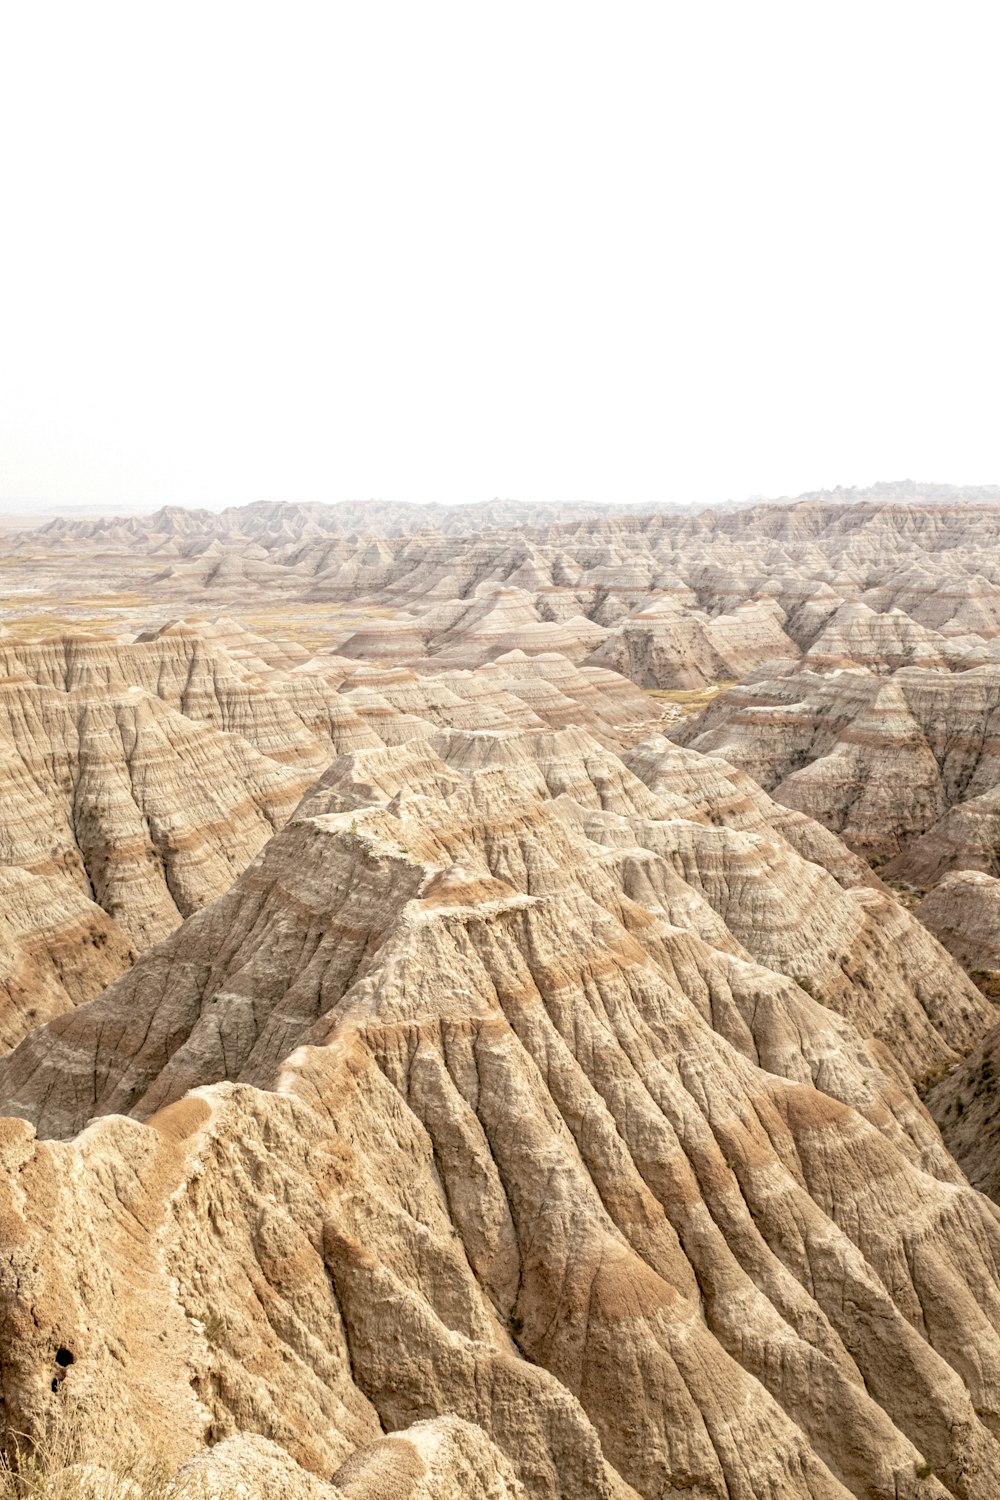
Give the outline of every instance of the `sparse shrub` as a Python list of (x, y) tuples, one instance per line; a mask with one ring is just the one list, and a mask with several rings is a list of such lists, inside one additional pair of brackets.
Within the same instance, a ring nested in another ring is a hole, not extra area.
[(981, 1062), (974, 1085), (974, 1098), (994, 1093), (997, 1089), (998, 1081), (993, 1060), (989, 1057), (985, 1057)]
[(970, 972), (970, 977), (985, 997), (995, 1004), (1000, 1005), (1000, 970), (979, 970)]
[(202, 1321), (204, 1335), (209, 1344), (214, 1347), (221, 1343), (228, 1327), (225, 1318), (217, 1312), (213, 1312), (207, 1314)]
[(45, 1439), (33, 1443), (23, 1438), (13, 1440), (0, 1458), (0, 1500), (173, 1500), (169, 1466), (161, 1457), (139, 1452), (123, 1440), (102, 1433), (101, 1442), (88, 1441), (68, 1421), (55, 1427)]
[(944, 1061), (936, 1068), (927, 1071), (925, 1075), (916, 1084), (917, 1091), (921, 1098), (925, 1098), (927, 1094), (941, 1082), (953, 1069), (954, 1065)]

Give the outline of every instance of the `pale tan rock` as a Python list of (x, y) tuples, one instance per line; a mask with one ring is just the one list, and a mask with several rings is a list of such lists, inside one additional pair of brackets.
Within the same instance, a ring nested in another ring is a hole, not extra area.
[(900, 846), (927, 829), (944, 812), (945, 802), (938, 764), (897, 683), (885, 682), (868, 707), (841, 730), (835, 748), (819, 760), (786, 776), (774, 790), (776, 799), (810, 815), (843, 837), (850, 847), (881, 862), (899, 852)]
[(482, 1430), (453, 1416), (417, 1423), (400, 1433), (386, 1437), (354, 1454), (334, 1477), (346, 1500), (390, 1500), (397, 1495), (413, 1500), (523, 1500), (525, 1492), (508, 1460), (483, 1436)]
[(888, 875), (920, 887), (930, 885), (948, 869), (961, 868), (968, 849), (968, 867), (990, 870), (991, 795), (1000, 782), (1000, 722), (997, 718), (998, 669), (993, 666), (954, 673), (903, 667), (888, 679), (860, 670), (797, 674), (751, 682), (723, 695), (699, 714), (670, 729), (671, 738), (704, 752), (722, 755), (744, 769), (781, 802), (800, 809), (842, 835), (851, 846), (885, 864)]
[(15, 865), (0, 865), (0, 1047), (4, 1050), (16, 1044), (31, 1028), (96, 995), (132, 963), (137, 953), (119, 924), (85, 895), (76, 883), (57, 873), (34, 873)]
[(823, 629), (806, 652), (806, 662), (812, 670), (855, 664), (880, 672), (890, 672), (899, 667), (913, 665), (942, 669), (955, 658), (947, 637), (941, 636), (914, 621), (903, 611), (894, 607), (880, 614), (858, 600), (841, 605), (824, 624)]
[(122, 1476), (95, 1463), (80, 1462), (67, 1465), (58, 1469), (43, 1482), (42, 1493), (56, 1500), (144, 1500), (143, 1491), (139, 1482), (127, 1476)]
[(783, 632), (781, 610), (772, 604), (740, 603), (733, 613), (706, 619), (682, 608), (672, 599), (659, 599), (625, 618), (588, 660), (597, 665), (610, 666), (647, 688), (692, 688), (709, 682), (740, 677), (747, 671), (778, 659), (795, 660), (799, 653), (793, 641)]
[(1000, 879), (975, 871), (966, 870), (947, 875), (916, 907), (915, 914), (965, 968), (985, 977), (1000, 970)]
[(950, 1070), (927, 1093), (926, 1102), (950, 1150), (976, 1188), (1000, 1203), (1000, 1028), (994, 1027), (976, 1048)]
[(290, 813), (310, 778), (261, 756), (248, 742), (191, 720), (140, 688), (61, 690), (11, 678), (0, 687), (0, 881), (7, 894), (0, 962), (6, 973), (6, 1003), (0, 1014), (0, 1034), (8, 1043), (19, 1038), (28, 1023), (94, 995), (139, 952), (226, 888)]
[[(847, 504), (823, 499), (745, 509), (642, 515), (583, 510), (559, 525), (544, 507), (533, 512), (542, 523), (531, 530), (498, 530), (503, 517), (533, 513), (504, 506), (411, 513), (375, 504), (369, 510), (280, 506), (268, 513), (240, 507), (221, 515), (192, 512), (104, 524), (60, 522), (17, 537), (10, 582), (65, 596), (67, 582), (89, 597), (123, 587), (125, 570), (141, 559), (152, 591), (172, 607), (230, 605), (251, 610), (291, 603), (362, 602), (371, 613), (362, 628), (330, 631), (352, 657), (396, 662), (438, 657), (471, 666), (513, 647), (530, 651), (611, 650), (605, 661), (635, 673), (647, 686), (679, 687), (738, 677), (780, 657), (787, 661), (815, 647), (814, 662), (860, 661), (882, 671), (904, 662), (966, 666), (999, 661), (1000, 602), (993, 558), (1000, 529), (997, 506), (922, 502), (916, 495), (903, 503), (891, 497)], [(278, 661), (275, 649), (257, 645), (214, 620), (215, 639), (244, 661)], [(344, 534), (346, 516), (388, 531), (383, 535)], [(472, 530), (459, 546), (450, 528), (462, 515)]]
[(899, 854), (887, 867), (887, 873), (920, 891), (927, 891), (954, 872), (973, 871), (996, 877), (1000, 874), (1000, 782), (988, 791), (953, 805), (924, 833)]
[(165, 1500), (344, 1500), (344, 1491), (318, 1479), (298, 1465), (276, 1444), (255, 1434), (241, 1434), (230, 1437), (197, 1455), (178, 1470), (167, 1488)]
[[(70, 1142), (35, 1143), (29, 1126), (8, 1121), (6, 1243), (19, 1248), (0, 1282), (7, 1410), (29, 1431), (58, 1402), (141, 1436), (155, 1430), (182, 1456), (213, 1438), (256, 1431), (327, 1482), (382, 1433), (451, 1414), (481, 1431), (530, 1496), (630, 1500), (672, 1491), (729, 1498), (945, 1495), (924, 1464), (975, 1500), (989, 1500), (1000, 1480), (989, 1416), (1000, 1396), (1000, 1304), (994, 1280), (1000, 1217), (963, 1183), (893, 1057), (857, 1029), (884, 1024), (886, 995), (915, 1032), (897, 1040), (947, 1058), (957, 1010), (929, 1011), (922, 966), (932, 961), (980, 1034), (990, 1009), (929, 937), (876, 888), (846, 887), (796, 854), (750, 797), (753, 830), (682, 817), (605, 748), (576, 731), (471, 735), (450, 729), (433, 743), (347, 755), (225, 898), (195, 916), (98, 1001), (34, 1033), (2, 1064), (4, 1099), (51, 1129), (72, 1131), (88, 1113), (130, 1108), (148, 1123), (107, 1114)], [(75, 1355), (55, 1393), (48, 1374), (57, 1344)], [(854, 977), (827, 955), (842, 943)], [(110, 1295), (127, 1266), (129, 1298)], [(788, 977), (794, 963), (815, 997)]]
[(438, 724), (517, 726), (586, 722), (609, 744), (658, 717), (658, 709), (611, 672), (577, 670), (563, 657), (501, 659), (480, 682), (473, 673), (364, 673), (347, 661), (287, 668), (287, 652), (271, 653), (261, 639), (228, 623), (194, 627), (178, 621), (131, 645), (89, 637), (6, 643), (7, 664), (19, 674), (0, 683), (0, 887), (8, 897), (0, 921), (0, 1045), (13, 1045), (30, 1027), (100, 992), (140, 952), (227, 888), (292, 810), (313, 777), (336, 753), (427, 737)]
[[(42, 747), (0, 814), (12, 850), (7, 975), (56, 1007), (60, 954), (81, 968), (93, 833), (181, 814), (185, 766), (214, 764), (219, 739), (239, 745), (218, 775), (219, 826), (242, 827), (231, 788), (300, 783), (225, 894), (201, 809), (182, 860), (192, 914), (99, 997), (34, 1029), (0, 1064), (0, 1379), (6, 1428), (40, 1435), (60, 1413), (91, 1435), (166, 1449), (173, 1467), (238, 1493), (553, 1500), (847, 1500), (992, 1499), (1000, 1490), (1000, 1211), (967, 1185), (912, 1086), (925, 1086), (954, 1153), (993, 1192), (992, 1005), (836, 832), (870, 857), (948, 859), (977, 804), (999, 781), (992, 648), (1000, 633), (991, 562), (1000, 512), (825, 499), (692, 517), (581, 518), (529, 534), (343, 536), (322, 509), (273, 507), (218, 520), (166, 510), (154, 522), (50, 534), (50, 564), (107, 573), (126, 547), (156, 561), (163, 598), (357, 600), (372, 606), (363, 631), (331, 628), (331, 651), (307, 659), (224, 622), (201, 634), (181, 621), (140, 641), (0, 642), (13, 709), (11, 744)], [(633, 676), (689, 673), (696, 684), (785, 664), (717, 701), (688, 732), (713, 755), (639, 736), (647, 707), (617, 674), (579, 661), (612, 641)], [(107, 881), (139, 910), (154, 910), (158, 893), (113, 838)], [(51, 697), (85, 706), (54, 742), (37, 705)], [(67, 868), (43, 863), (55, 807), (67, 826)], [(940, 919), (956, 947), (963, 923), (943, 886)]]

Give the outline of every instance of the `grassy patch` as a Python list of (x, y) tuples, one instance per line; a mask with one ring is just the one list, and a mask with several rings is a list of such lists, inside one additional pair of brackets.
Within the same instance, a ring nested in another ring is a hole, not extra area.
[(170, 1485), (171, 1469), (162, 1458), (139, 1451), (119, 1439), (105, 1435), (99, 1444), (86, 1445), (70, 1430), (55, 1433), (42, 1442), (15, 1441), (0, 1459), (0, 1500), (173, 1500), (174, 1494), (180, 1500), (182, 1493)]
[(698, 712), (723, 693), (736, 685), (736, 680), (723, 680), (695, 689), (678, 689), (674, 690), (654, 689), (644, 689), (645, 694), (658, 703), (675, 706), (683, 717)]
[(324, 604), (290, 605), (272, 606), (257, 610), (223, 606), (217, 614), (227, 614), (254, 633), (272, 639), (290, 639), (312, 651), (327, 645), (332, 637), (363, 629), (370, 622), (394, 618), (399, 612), (395, 609)]

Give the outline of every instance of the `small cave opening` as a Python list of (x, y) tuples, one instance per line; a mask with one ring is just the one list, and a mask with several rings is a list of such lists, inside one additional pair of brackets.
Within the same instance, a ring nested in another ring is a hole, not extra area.
[(64, 1347), (60, 1346), (57, 1350), (55, 1356), (55, 1362), (62, 1368), (66, 1368), (74, 1363), (75, 1357), (71, 1351)]

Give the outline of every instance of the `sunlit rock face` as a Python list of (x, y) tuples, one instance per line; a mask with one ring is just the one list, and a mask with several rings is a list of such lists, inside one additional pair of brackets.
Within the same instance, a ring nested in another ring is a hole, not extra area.
[[(952, 1063), (988, 1031), (993, 1008), (934, 940), (819, 829), (804, 859), (808, 820), (779, 807), (727, 765), (653, 739), (623, 758), (581, 729), (473, 731), (443, 727), (427, 737), (340, 755), (229, 892), (192, 916), (96, 1000), (34, 1031), (1, 1063), (11, 1262), (0, 1280), (7, 1414), (29, 1432), (61, 1404), (186, 1457), (208, 1442), (255, 1440), (246, 1463), (280, 1464), (268, 1442), (333, 1489), (362, 1496), (413, 1471), (429, 1494), (650, 1497), (677, 1490), (706, 1496), (993, 1495), (1000, 1471), (991, 1423), (1000, 1371), (1000, 1219), (962, 1180), (909, 1080)], [(74, 1354), (53, 1392), (49, 1366), (57, 1346)]]
[(626, 679), (599, 668), (576, 668), (560, 655), (506, 654), (481, 674), (451, 670), (429, 676), (281, 649), (233, 625), (174, 624), (128, 643), (88, 635), (0, 643), (0, 870), (0, 1047), (14, 1045), (30, 1028), (99, 993), (143, 951), (229, 887), (293, 810), (318, 773), (340, 752), (400, 743), (444, 725), (507, 728), (583, 723), (609, 743), (657, 720), (659, 709)]
[(140, 579), (113, 634), (0, 635), (0, 1423), (31, 1442), (67, 1424), (83, 1435), (95, 1484), (116, 1448), (163, 1455), (177, 1500), (661, 1500), (671, 1494), (702, 1500), (993, 1500), (1000, 1491), (1000, 1032), (997, 1028), (1000, 634), (997, 495), (927, 497), (917, 489), (685, 515), (454, 511), (362, 510), (272, 505), (51, 528), (12, 541), (9, 576), (74, 582), (82, 611)]
[(905, 666), (886, 677), (861, 668), (820, 673), (805, 670), (756, 679), (733, 689), (670, 731), (676, 740), (703, 752), (722, 754), (745, 769), (778, 800), (809, 814), (885, 867), (888, 877), (927, 889), (950, 870), (969, 868), (996, 874), (996, 806), (1000, 769), (1000, 666), (980, 666), (957, 673)]
[(256, 505), (213, 513), (166, 509), (150, 517), (79, 522), (61, 520), (12, 538), (9, 581), (44, 582), (55, 594), (113, 597), (140, 578), (143, 607), (273, 610), (326, 605), (344, 612), (330, 617), (327, 644), (356, 659), (469, 667), (511, 650), (559, 653), (621, 670), (645, 687), (682, 690), (710, 681), (731, 681), (766, 666), (805, 658), (815, 668), (851, 663), (884, 673), (905, 665), (955, 669), (1000, 662), (1000, 507), (984, 493), (964, 504), (939, 494), (928, 504), (917, 486), (904, 495), (897, 486), (857, 504), (834, 496), (691, 514), (678, 509), (654, 515), (597, 507), (423, 507), (347, 507)]

